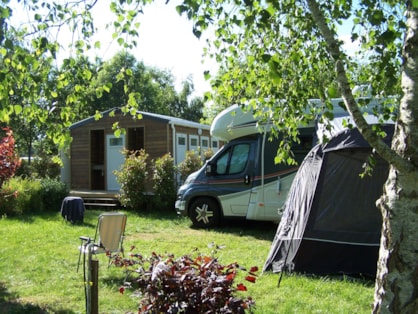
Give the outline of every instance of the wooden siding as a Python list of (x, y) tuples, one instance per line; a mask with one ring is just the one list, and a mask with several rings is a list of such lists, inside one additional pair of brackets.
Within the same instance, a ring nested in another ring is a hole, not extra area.
[[(91, 145), (91, 131), (96, 130), (103, 130), (104, 134), (104, 142), (107, 134), (113, 134), (112, 125), (117, 121), (120, 127), (127, 129), (140, 127), (144, 128), (144, 147), (147, 154), (149, 154), (149, 160), (156, 159), (168, 153), (174, 158), (173, 145), (173, 128), (166, 120), (158, 119), (143, 115), (142, 119), (136, 120), (129, 116), (116, 115), (115, 117), (106, 116), (99, 120), (90, 120), (75, 126), (71, 129), (71, 133), (73, 140), (71, 146), (71, 158), (70, 162), (71, 168), (71, 189), (83, 189), (88, 190), (92, 189), (92, 182)], [(197, 128), (175, 125), (175, 132), (190, 135), (199, 135), (199, 129)], [(210, 137), (209, 130), (201, 130), (202, 136)], [(104, 152), (104, 171), (106, 171), (106, 152)], [(95, 145), (97, 146), (106, 148), (103, 141), (103, 145)]]

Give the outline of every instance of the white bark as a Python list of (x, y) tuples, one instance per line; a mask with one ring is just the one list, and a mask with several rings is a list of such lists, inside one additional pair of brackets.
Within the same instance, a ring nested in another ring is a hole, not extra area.
[[(376, 281), (373, 313), (418, 313), (418, 178), (417, 171), (398, 171), (393, 165), (390, 170), (389, 177), (384, 188), (384, 193), (379, 202), (383, 217), (383, 225)], [(418, 73), (418, 10), (407, 10), (407, 31), (404, 42), (402, 83), (403, 96), (400, 106), (399, 116), (392, 145), (392, 149), (401, 157), (411, 163), (415, 168), (418, 164)]]

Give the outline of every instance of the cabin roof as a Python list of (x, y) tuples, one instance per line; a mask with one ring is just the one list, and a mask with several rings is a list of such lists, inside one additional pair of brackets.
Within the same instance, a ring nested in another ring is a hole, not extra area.
[[(172, 125), (189, 127), (192, 128), (199, 128), (209, 130), (211, 126), (203, 124), (183, 119), (160, 114), (152, 113), (147, 112), (138, 110), (137, 113), (142, 115), (144, 117), (151, 119), (162, 121)], [(70, 126), (70, 130), (80, 127), (92, 122), (96, 121), (95, 117), (92, 116), (85, 119), (79, 121), (75, 123)], [(110, 113), (114, 111), (116, 114), (121, 113), (121, 108), (113, 108), (100, 113), (105, 117), (110, 115)]]

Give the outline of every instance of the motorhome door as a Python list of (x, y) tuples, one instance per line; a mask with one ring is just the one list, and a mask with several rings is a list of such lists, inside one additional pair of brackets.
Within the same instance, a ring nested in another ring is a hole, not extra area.
[(232, 141), (229, 146), (220, 154), (216, 160), (216, 174), (210, 180), (210, 184), (216, 188), (222, 205), (224, 216), (245, 216), (247, 211), (250, 195), (250, 191), (252, 184), (254, 164), (254, 154), (256, 142), (253, 140)]

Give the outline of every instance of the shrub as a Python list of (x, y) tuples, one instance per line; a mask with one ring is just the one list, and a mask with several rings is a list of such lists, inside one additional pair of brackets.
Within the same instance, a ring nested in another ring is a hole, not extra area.
[(198, 153), (194, 151), (187, 151), (186, 154), (185, 159), (181, 162), (180, 162), (178, 166), (178, 170), (180, 174), (180, 179), (183, 181), (192, 173), (200, 169), (203, 164), (203, 163)]
[(24, 179), (16, 177), (9, 180), (3, 185), (2, 192), (3, 199), (4, 203), (1, 205), (0, 210), (2, 214), (11, 215), (20, 215), (26, 213), (31, 213), (35, 212), (40, 211), (42, 206), (41, 195), (41, 184), (39, 180)]
[(203, 152), (204, 159), (205, 161), (210, 159), (214, 154), (213, 150), (210, 148), (209, 148)]
[(9, 187), (3, 186), (0, 190), (0, 214), (1, 216), (6, 215), (6, 216), (11, 215), (16, 215), (16, 207), (18, 191), (13, 190)]
[[(241, 283), (235, 286), (234, 282), (239, 271), (247, 271), (236, 263), (221, 265), (215, 257), (198, 254), (182, 256), (176, 259), (173, 255), (159, 255), (154, 253), (148, 258), (144, 258), (141, 254), (130, 254), (130, 258), (122, 258), (118, 255), (113, 257), (112, 263), (136, 274), (136, 278), (129, 280), (120, 288), (120, 292), (124, 293), (125, 289), (137, 288), (136, 295), (140, 297), (139, 313), (239, 313), (252, 312), (255, 302), (249, 297), (242, 299), (234, 295), (239, 291), (247, 291), (246, 286)], [(244, 278), (248, 281), (254, 283), (256, 278), (257, 267), (252, 267)]]
[(40, 158), (38, 158), (34, 159), (31, 165), (31, 170), (33, 175), (34, 175), (38, 178), (47, 178), (58, 179), (60, 175), (60, 169), (61, 169), (60, 165), (53, 160), (52, 156), (49, 156), (45, 155)]
[(56, 179), (45, 178), (40, 181), (41, 183), (41, 202), (42, 204), (41, 209), (44, 210), (55, 211), (59, 210), (63, 199), (69, 194), (69, 190), (66, 184)]
[(15, 151), (15, 142), (11, 128), (3, 128), (5, 135), (0, 141), (0, 188), (2, 187), (3, 183), (12, 177), (15, 173), (17, 169), (20, 165), (20, 160), (17, 155)]
[(159, 158), (153, 162), (153, 187), (154, 195), (153, 202), (156, 207), (163, 209), (173, 209), (176, 197), (176, 189), (175, 176), (176, 172), (173, 159), (169, 153)]
[(132, 152), (125, 151), (124, 153), (126, 156), (125, 161), (120, 170), (114, 171), (117, 180), (121, 187), (121, 192), (119, 199), (122, 205), (135, 210), (139, 209), (146, 201), (146, 189), (148, 173), (147, 168), (147, 160), (149, 155), (143, 149), (138, 151)]
[(26, 179), (19, 177), (14, 177), (5, 183), (3, 187), (0, 191), (0, 214), (4, 214), (13, 216), (28, 213), (34, 213), (48, 210), (51, 211), (58, 211), (64, 197), (68, 195), (68, 189), (65, 184), (55, 179), (44, 179), (40, 180)]

